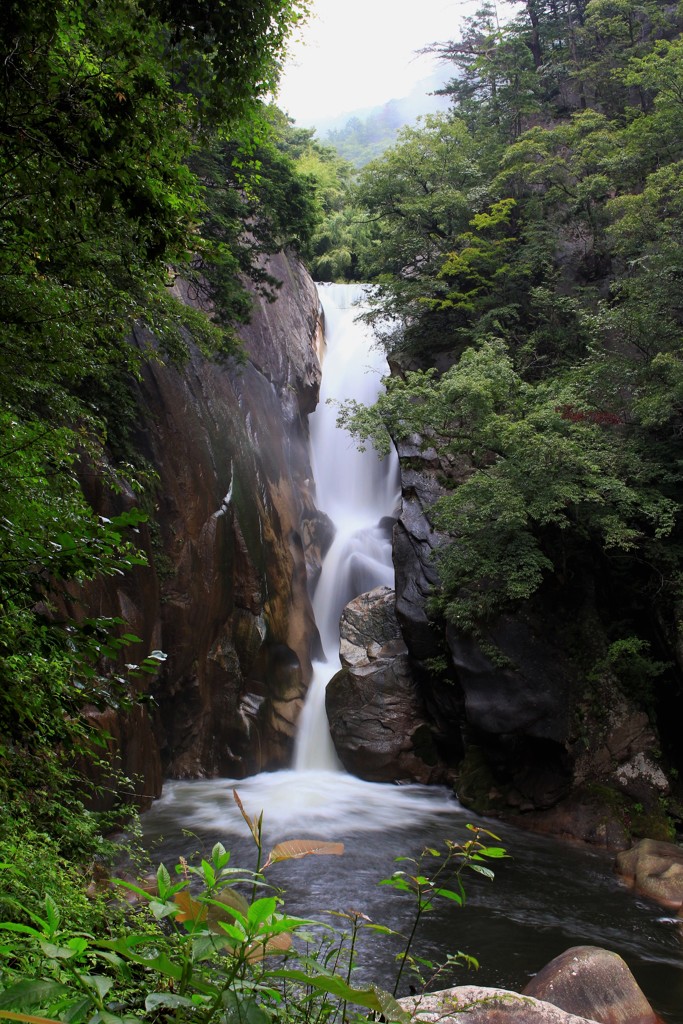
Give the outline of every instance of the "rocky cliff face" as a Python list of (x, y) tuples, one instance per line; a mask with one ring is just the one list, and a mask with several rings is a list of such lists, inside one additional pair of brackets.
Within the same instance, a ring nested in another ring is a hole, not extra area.
[(429, 525), (429, 508), (447, 485), (456, 487), (468, 468), (442, 459), (432, 450), (422, 450), (418, 439), (400, 448), (404, 508), (395, 529), (396, 611), (439, 754), (457, 773), (456, 791), (462, 802), (481, 812), (515, 817), (517, 824), (610, 846), (624, 846), (631, 831), (661, 835), (667, 824), (660, 810), (670, 787), (656, 759), (661, 750), (652, 717), (608, 668), (591, 672), (585, 666), (597, 663), (609, 643), (610, 608), (593, 566), (575, 567), (576, 584), (570, 587), (551, 581), (534, 601), (490, 624), (478, 639), (431, 620), (426, 609), (427, 595), (437, 579), (433, 555), (444, 541)]
[(320, 328), (317, 290), (297, 261), (281, 254), (268, 270), (283, 283), (276, 303), (256, 299), (252, 323), (242, 331), (247, 359), (242, 366), (209, 361), (195, 349), (182, 369), (148, 363), (136, 391), (139, 413), (136, 444), (158, 476), (150, 525), (140, 533), (150, 562), (114, 590), (111, 586), (93, 595), (94, 611), (120, 615), (143, 641), (141, 658), (150, 649), (161, 649), (168, 657), (151, 691), (156, 706), (151, 715), (108, 716), (103, 725), (115, 739), (118, 766), (137, 777), (137, 795), (151, 797), (159, 792), (161, 775), (191, 777), (214, 774), (239, 776), (284, 765), (289, 758), (296, 719), (310, 678), (310, 654), (316, 635), (307, 589), (307, 571), (315, 572), (315, 546), (320, 520), (312, 501), (306, 416), (316, 405), (320, 373), (317, 351)]

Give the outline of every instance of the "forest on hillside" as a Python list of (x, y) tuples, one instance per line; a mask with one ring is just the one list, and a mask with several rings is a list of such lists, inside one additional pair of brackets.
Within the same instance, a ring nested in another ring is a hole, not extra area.
[(586, 574), (595, 573), (610, 623), (610, 646), (598, 651), (585, 636), (587, 674), (610, 668), (647, 701), (648, 688), (677, 658), (681, 593), (680, 536), (682, 392), (680, 276), (682, 263), (680, 122), (683, 55), (680, 11), (667, 3), (637, 4), (609, 0), (564, 4), (529, 1), (500, 29), (493, 7), (484, 6), (468, 23), (462, 38), (433, 46), (434, 53), (452, 65), (451, 110), (402, 131), (399, 142), (360, 172), (349, 195), (354, 205), (343, 250), (352, 253), (359, 277), (373, 281), (373, 321), (395, 367), (385, 395), (373, 410), (347, 407), (342, 418), (361, 438), (372, 437), (380, 446), (418, 434), (443, 455), (446, 493), (433, 509), (434, 524), (455, 542), (446, 545), (439, 564), (442, 587), (432, 607), (458, 628), (480, 633), (485, 623), (539, 594), (580, 592)]

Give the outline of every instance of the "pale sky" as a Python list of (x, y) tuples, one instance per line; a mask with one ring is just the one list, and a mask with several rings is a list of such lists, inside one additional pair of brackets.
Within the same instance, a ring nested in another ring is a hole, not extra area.
[(358, 108), (374, 106), (407, 95), (416, 82), (429, 76), (435, 66), (433, 57), (415, 57), (415, 51), (430, 43), (457, 37), (461, 18), (477, 9), (475, 0), (313, 0), (311, 17), (303, 32), (303, 42), (292, 47), (293, 56), (283, 77), (277, 103), (301, 125), (306, 126), (317, 118), (332, 117)]

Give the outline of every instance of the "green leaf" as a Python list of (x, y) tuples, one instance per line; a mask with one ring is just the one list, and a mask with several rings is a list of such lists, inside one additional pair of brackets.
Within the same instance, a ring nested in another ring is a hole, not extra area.
[(11, 986), (0, 993), (0, 1009), (12, 1009), (21, 1010), (48, 1004), (53, 1000), (67, 993), (68, 989), (63, 985), (55, 981), (38, 979), (32, 980), (24, 979)]
[(64, 1021), (64, 1024), (79, 1024), (87, 1014), (91, 1013), (93, 1002), (92, 997), (88, 996), (84, 996), (75, 1000), (64, 1009), (60, 1010), (60, 1019)]
[(127, 972), (127, 967), (121, 957), (114, 953), (107, 951), (100, 951), (99, 956), (104, 960), (120, 971)]
[(159, 898), (161, 901), (165, 901), (169, 890), (171, 886), (171, 879), (168, 871), (164, 865), (160, 864), (158, 867), (156, 876), (157, 878), (157, 889)]
[(494, 872), (490, 869), (482, 865), (469, 862), (468, 867), (472, 870), (490, 879), (494, 879)]
[(244, 929), (225, 921), (218, 921), (217, 926), (221, 931), (239, 943), (244, 943), (247, 939), (247, 934)]
[(163, 920), (164, 918), (177, 916), (180, 911), (180, 909), (176, 903), (163, 903), (157, 900), (153, 900), (149, 905), (149, 908), (156, 920)]
[(217, 843), (213, 846), (211, 857), (216, 869), (220, 871), (223, 868), (229, 863), (230, 858), (230, 854), (221, 843)]
[(0, 929), (2, 930), (24, 934), (39, 938), (42, 934), (30, 926), (12, 922), (0, 922)]
[(98, 993), (100, 1000), (104, 998), (113, 986), (114, 982), (112, 978), (100, 975), (82, 974), (80, 976), (83, 983)]
[(201, 864), (205, 883), (208, 888), (213, 888), (216, 883), (216, 875), (214, 870), (210, 864), (204, 859), (202, 859)]
[(274, 897), (265, 897), (254, 901), (250, 906), (247, 915), (247, 921), (249, 925), (256, 926), (268, 921), (273, 917), (277, 907), (277, 899)]
[(78, 950), (68, 947), (58, 946), (45, 940), (41, 940), (40, 945), (46, 956), (55, 959), (69, 960), (78, 955)]
[(45, 898), (46, 914), (47, 922), (50, 936), (59, 928), (60, 919), (60, 914), (59, 909), (54, 899), (50, 894), (46, 894)]
[(395, 930), (383, 925), (370, 922), (363, 922), (363, 930), (370, 930), (383, 935), (394, 935), (398, 934)]
[(462, 896), (452, 890), (441, 888), (436, 888), (434, 891), (436, 895), (440, 896), (455, 902), (462, 907), (463, 904), (463, 900)]

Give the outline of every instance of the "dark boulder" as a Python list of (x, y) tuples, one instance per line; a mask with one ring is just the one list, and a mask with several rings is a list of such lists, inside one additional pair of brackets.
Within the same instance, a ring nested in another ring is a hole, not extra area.
[(395, 614), (393, 590), (380, 587), (351, 601), (344, 610), (341, 621), (340, 653), (343, 669), (327, 684), (326, 705), (332, 738), (340, 760), (346, 769), (361, 778), (372, 781), (406, 781), (429, 782), (443, 777), (443, 768), (438, 759), (422, 702), (411, 674), (406, 649)]

